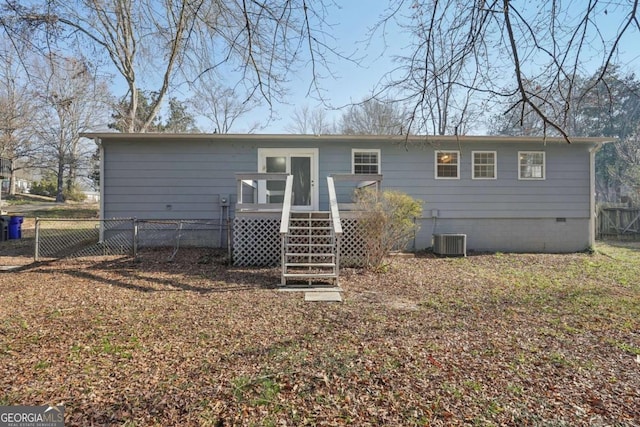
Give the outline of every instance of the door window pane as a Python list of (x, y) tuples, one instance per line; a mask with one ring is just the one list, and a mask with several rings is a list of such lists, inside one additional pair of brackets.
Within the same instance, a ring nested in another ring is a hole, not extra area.
[[(267, 191), (267, 203), (282, 203), (284, 199), (285, 181), (267, 181), (266, 185)], [(266, 172), (271, 173), (287, 173), (287, 158), (283, 156), (277, 157), (266, 157)]]
[(282, 156), (283, 157), (266, 157), (266, 172), (271, 173), (287, 173), (286, 161), (286, 157)]
[(293, 187), (292, 204), (295, 206), (309, 206), (311, 203), (311, 157), (291, 157), (291, 173), (293, 176)]

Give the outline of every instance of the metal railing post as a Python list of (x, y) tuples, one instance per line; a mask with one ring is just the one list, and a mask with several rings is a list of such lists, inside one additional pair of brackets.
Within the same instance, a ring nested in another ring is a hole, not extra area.
[(136, 257), (137, 256), (138, 236), (138, 222), (136, 218), (132, 218), (132, 234), (133, 232), (132, 239), (132, 257)]
[(39, 248), (40, 232), (39, 234), (40, 228), (40, 219), (36, 216), (35, 223), (35, 233), (34, 254), (34, 260), (35, 262), (39, 261)]

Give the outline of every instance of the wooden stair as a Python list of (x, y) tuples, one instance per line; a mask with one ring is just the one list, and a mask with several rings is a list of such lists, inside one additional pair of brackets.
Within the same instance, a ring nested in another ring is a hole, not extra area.
[(284, 236), (282, 246), (282, 287), (294, 282), (306, 282), (310, 287), (312, 283), (319, 281), (328, 281), (335, 286), (338, 287), (338, 264), (336, 246), (336, 237), (333, 231), (333, 226), (330, 213), (321, 211), (303, 212), (292, 212), (289, 217), (289, 231)]

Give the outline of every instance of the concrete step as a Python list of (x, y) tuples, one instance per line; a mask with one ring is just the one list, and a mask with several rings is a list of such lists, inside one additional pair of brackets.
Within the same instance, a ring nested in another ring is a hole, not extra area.
[(323, 292), (305, 292), (304, 298), (305, 302), (342, 302), (342, 297), (340, 292), (330, 291)]

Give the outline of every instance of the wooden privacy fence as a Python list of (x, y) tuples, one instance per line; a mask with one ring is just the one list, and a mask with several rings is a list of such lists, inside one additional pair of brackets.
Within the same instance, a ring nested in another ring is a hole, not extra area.
[(598, 209), (597, 222), (597, 235), (599, 239), (614, 238), (619, 238), (640, 239), (640, 207), (601, 207)]

